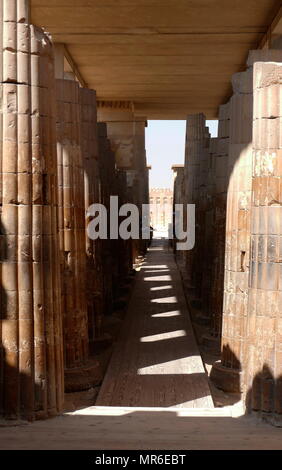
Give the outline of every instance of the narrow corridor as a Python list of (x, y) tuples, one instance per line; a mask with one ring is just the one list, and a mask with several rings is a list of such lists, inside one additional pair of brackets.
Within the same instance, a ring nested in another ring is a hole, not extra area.
[(213, 403), (209, 388), (208, 381), (194, 335), (183, 291), (181, 279), (175, 262), (173, 253), (168, 249), (166, 241), (158, 239), (153, 241), (144, 263), (136, 276), (136, 280), (122, 332), (113, 352), (112, 358), (96, 403), (97, 406), (159, 407), (213, 408)]

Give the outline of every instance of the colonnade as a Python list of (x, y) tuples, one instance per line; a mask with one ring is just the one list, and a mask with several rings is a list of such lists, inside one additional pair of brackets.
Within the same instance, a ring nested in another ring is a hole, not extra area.
[[(0, 387), (0, 414), (8, 418), (24, 418), (30, 420), (52, 416), (62, 411), (65, 392), (84, 390), (95, 384), (99, 367), (95, 354), (95, 345), (103, 333), (103, 319), (113, 312), (115, 300), (142, 248), (138, 246), (133, 248), (130, 240), (92, 240), (87, 231), (87, 225), (91, 218), (86, 212), (93, 203), (103, 203), (108, 209), (111, 195), (119, 196), (121, 203), (137, 200), (139, 204), (148, 203), (148, 173), (146, 164), (144, 119), (131, 114), (128, 135), (133, 142), (130, 160), (125, 167), (119, 163), (126, 159), (127, 151), (123, 145), (117, 152), (109, 121), (98, 123), (97, 113), (103, 106), (97, 105), (95, 91), (83, 88), (73, 73), (64, 73), (64, 57), (61, 45), (55, 47), (47, 33), (29, 23), (29, 2), (21, 0), (4, 0), (0, 2), (1, 82), (1, 96), (0, 131), (1, 140), (0, 163), (1, 258)], [(107, 107), (109, 117), (124, 107), (124, 103), (112, 103)], [(139, 188), (129, 183), (133, 171), (138, 173)]]
[(187, 120), (185, 163), (183, 170), (175, 168), (175, 203), (196, 204), (196, 241), (194, 249), (184, 253), (188, 278), (196, 299), (200, 300), (203, 313), (209, 320), (211, 330), (202, 337), (202, 343), (212, 351), (221, 350), (220, 360), (214, 363), (210, 377), (218, 387), (227, 392), (242, 392), (246, 410), (260, 412), (274, 419), (280, 419), (282, 398), (281, 377), (281, 327), (280, 323), (281, 301), (281, 141), (281, 69), (282, 55), (279, 49), (250, 50), (245, 71), (232, 76), (233, 94), (229, 101), (219, 108), (219, 120), (218, 137), (209, 139), (209, 154), (207, 151), (204, 114), (188, 115)]

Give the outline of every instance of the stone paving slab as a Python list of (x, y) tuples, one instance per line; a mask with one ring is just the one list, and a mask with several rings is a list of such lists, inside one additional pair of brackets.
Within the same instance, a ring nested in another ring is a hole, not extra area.
[(184, 294), (180, 275), (174, 260), (173, 253), (166, 248), (165, 243), (155, 239), (145, 262), (137, 275), (133, 293), (130, 302), (127, 316), (119, 339), (114, 349), (112, 357), (97, 400), (96, 405), (105, 406), (213, 408), (213, 403), (206, 374), (194, 335)]

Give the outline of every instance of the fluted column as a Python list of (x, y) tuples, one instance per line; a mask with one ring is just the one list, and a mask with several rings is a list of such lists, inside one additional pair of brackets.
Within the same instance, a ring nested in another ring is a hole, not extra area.
[(177, 240), (175, 230), (175, 205), (184, 203), (183, 197), (184, 198), (185, 185), (184, 174), (184, 165), (173, 165), (172, 167), (174, 184), (173, 185), (173, 210), (172, 217), (173, 231), (174, 229), (173, 236), (173, 248), (174, 252), (177, 262), (183, 264), (185, 261), (185, 252), (181, 250), (177, 250), (176, 247)]
[(196, 291), (198, 297), (202, 302), (202, 311), (206, 315), (208, 306), (207, 298), (210, 291), (210, 285), (212, 261), (211, 255), (213, 239), (212, 220), (212, 216), (213, 208), (212, 204), (213, 196), (213, 179), (211, 173), (209, 147), (210, 139), (209, 128), (205, 126), (205, 131), (204, 138), (200, 152), (199, 159), (200, 160), (199, 173), (198, 194), (199, 192), (198, 205), (196, 208), (196, 246), (194, 272), (195, 277)]
[(145, 130), (147, 126), (147, 122), (146, 117), (135, 116), (134, 121), (134, 166), (136, 170), (136, 174), (138, 181), (138, 194), (137, 198), (139, 207), (144, 203), (149, 204), (148, 183), (148, 176), (146, 156), (145, 141)]
[[(184, 179), (185, 183), (185, 204), (195, 204), (196, 218), (197, 222), (197, 213), (199, 206), (200, 157), (203, 148), (205, 140), (205, 116), (202, 114), (196, 114), (187, 116), (185, 155)], [(186, 252), (186, 269), (188, 278), (191, 283), (195, 283), (195, 255), (197, 248), (197, 237), (198, 231), (196, 228), (196, 241), (195, 248)]]
[(210, 273), (211, 285), (210, 291), (206, 293), (208, 304), (209, 315), (211, 319), (211, 327), (210, 334), (203, 336), (203, 343), (208, 347), (218, 352), (220, 351), (220, 347), (222, 320), (223, 297), (224, 283), (225, 240), (226, 216), (227, 184), (229, 180), (228, 167), (229, 135), (229, 112), (230, 105), (227, 103), (219, 107), (219, 114), (218, 137), (211, 139), (211, 144), (210, 148), (212, 163), (212, 173), (214, 178), (213, 211), (211, 224), (213, 228), (213, 244), (210, 249), (212, 260), (212, 268)]
[[(145, 129), (147, 126), (147, 121), (145, 117), (139, 116), (133, 116), (133, 157), (131, 167), (125, 170), (127, 175), (127, 184), (128, 190), (127, 194), (128, 202), (134, 203), (139, 207), (140, 215), (140, 227), (141, 225), (142, 204), (149, 204), (148, 178), (148, 174), (146, 158), (145, 139)], [(138, 256), (145, 253), (146, 249), (146, 241), (141, 239), (137, 240), (131, 240), (132, 252), (132, 262), (133, 264)]]
[(253, 128), (253, 158), (251, 232), (251, 257), (248, 308), (246, 366), (245, 383), (246, 404), (249, 411), (253, 410), (263, 412), (265, 417), (270, 417), (275, 421), (282, 421), (282, 319), (281, 315), (282, 295), (282, 190), (282, 131), (281, 127), (282, 111), (282, 87), (281, 83), (282, 71), (282, 51), (275, 51), (274, 58), (272, 51), (265, 55), (265, 59), (274, 60), (278, 62), (254, 62), (254, 105)]
[(41, 418), (57, 414), (63, 407), (63, 366), (60, 286), (57, 226), (57, 174), (55, 146), (54, 93), (54, 64), (53, 49), (48, 36), (39, 29), (29, 24), (29, 2), (22, 0), (0, 1), (2, 44), (1, 94), (3, 105), (1, 116), (1, 178), (3, 190), (1, 200), (1, 356), (0, 401), (1, 414), (9, 418)]
[[(111, 144), (111, 148), (115, 155), (116, 168), (127, 173), (127, 181), (126, 185), (128, 189), (127, 195), (128, 201), (135, 204), (141, 208), (142, 203), (148, 203), (148, 190), (146, 193), (146, 188), (148, 188), (148, 174), (146, 161), (145, 140), (145, 129), (147, 122), (145, 117), (139, 117), (134, 115), (133, 104), (130, 102), (110, 102), (98, 101), (98, 121), (107, 123), (107, 135)], [(132, 240), (128, 241), (132, 247), (132, 264), (136, 259), (144, 250), (144, 245), (141, 240)]]
[(118, 168), (129, 170), (132, 169), (135, 162), (134, 154), (135, 150), (135, 142), (134, 138), (135, 132), (135, 128), (133, 106), (131, 102), (102, 102), (98, 101), (98, 121), (107, 123), (107, 136), (110, 141), (112, 150), (114, 152), (116, 164)]
[[(121, 240), (117, 233), (115, 238), (110, 238), (102, 240), (103, 262), (103, 297), (105, 301), (104, 308), (105, 315), (108, 315), (112, 313), (114, 305), (120, 294), (120, 288), (128, 272), (132, 265), (132, 245), (131, 240)], [(98, 122), (99, 144), (99, 164), (101, 180), (101, 200), (107, 210), (110, 214), (110, 196), (118, 196), (119, 200), (118, 211), (121, 204), (132, 201), (129, 196), (129, 191), (127, 173), (125, 170), (117, 168), (116, 159), (116, 155), (113, 149), (113, 142), (107, 137), (107, 123)], [(108, 220), (108, 233), (110, 237), (110, 224)]]
[(252, 67), (245, 72), (235, 74), (232, 78), (233, 91), (234, 93), (230, 101), (230, 137), (228, 163), (229, 185), (228, 184), (226, 223), (224, 291), (221, 362), (214, 364), (211, 374), (212, 379), (218, 387), (226, 391), (239, 392), (241, 388), (241, 371), (245, 345), (244, 341), (245, 335), (247, 308), (249, 264), (250, 223), (251, 188), (252, 148), (252, 116), (253, 112), (252, 73)]
[(57, 79), (56, 84), (57, 112), (57, 143), (59, 202), (59, 226), (61, 262), (62, 301), (63, 315), (65, 376), (65, 391), (71, 391), (82, 390), (91, 387), (95, 380), (94, 371), (96, 365), (89, 362), (88, 317), (87, 313), (85, 237), (86, 222), (85, 217), (84, 177), (84, 164), (82, 154), (80, 90), (76, 81)]
[[(148, 190), (146, 193), (148, 175), (146, 159), (145, 140), (145, 129), (147, 125), (146, 117), (139, 116), (135, 116), (132, 103), (128, 102), (102, 102), (98, 101), (98, 121), (107, 123), (107, 136), (110, 141), (112, 150), (114, 152), (116, 164), (118, 169), (128, 172), (128, 184), (131, 189), (133, 202), (140, 206), (143, 203), (148, 203)], [(136, 181), (133, 188), (131, 184), (132, 181)]]
[[(115, 164), (117, 170), (124, 171), (128, 174), (125, 191), (128, 189), (128, 202), (134, 203), (138, 203), (139, 193), (139, 187), (137, 179), (135, 129), (135, 124), (133, 106), (132, 102), (126, 102), (98, 101), (98, 121), (106, 123), (107, 125), (106, 137), (110, 146), (110, 150), (113, 152)], [(125, 243), (118, 239), (110, 241), (112, 264), (109, 271), (112, 273), (114, 292), (114, 296), (117, 298), (119, 285), (122, 280), (119, 276), (119, 271), (128, 272), (139, 253), (136, 241), (130, 240)], [(109, 176), (114, 182), (110, 187), (111, 195), (119, 196), (119, 190), (118, 171), (111, 172), (111, 156), (108, 150), (106, 153), (108, 157), (107, 164)], [(124, 245), (131, 245), (131, 259), (129, 263), (128, 256), (120, 257), (118, 251), (125, 249)], [(105, 178), (105, 185), (108, 185)], [(101, 165), (105, 164), (102, 160)], [(104, 174), (108, 171), (105, 169)]]
[[(115, 194), (115, 155), (111, 149), (111, 145), (107, 137), (107, 127), (106, 123), (98, 122), (98, 137), (99, 159), (99, 164), (101, 203), (107, 208), (107, 212), (109, 215), (110, 207), (110, 198), (111, 194)], [(113, 240), (109, 238), (98, 241), (102, 254), (102, 281), (103, 293), (102, 297), (103, 301), (102, 308), (104, 314), (108, 315), (112, 313), (113, 309), (113, 298), (114, 282), (118, 277), (118, 266), (114, 263), (115, 255), (117, 255), (116, 250), (113, 250)], [(109, 221), (108, 223), (108, 230), (109, 228)]]
[[(81, 135), (82, 155), (84, 174), (84, 194), (85, 212), (93, 204), (101, 202), (100, 179), (98, 145), (97, 114), (96, 93), (94, 90), (80, 88), (81, 124)], [(103, 286), (101, 240), (90, 240), (86, 229), (85, 233), (86, 249), (86, 293), (88, 320), (88, 330), (91, 350), (95, 350), (94, 340), (99, 336), (101, 328), (103, 313)], [(86, 226), (90, 220), (86, 219)]]
[(258, 50), (250, 52), (247, 64), (248, 68), (246, 72), (239, 73), (234, 75), (232, 81), (234, 93), (230, 102), (230, 139), (228, 163), (229, 182), (227, 200), (226, 241), (225, 248), (225, 269), (221, 361), (214, 364), (211, 374), (212, 379), (216, 385), (226, 391), (238, 392), (243, 390), (243, 380), (242, 373), (246, 368), (246, 350), (249, 272), (250, 258), (250, 233), (252, 186), (252, 148), (253, 126), (253, 64), (258, 60), (267, 60), (272, 51), (264, 51)]

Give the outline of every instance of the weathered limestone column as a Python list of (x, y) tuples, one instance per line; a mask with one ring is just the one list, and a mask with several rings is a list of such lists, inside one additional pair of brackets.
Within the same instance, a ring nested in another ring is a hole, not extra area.
[(29, 2), (21, 0), (0, 1), (0, 9), (2, 57), (1, 66), (1, 178), (3, 190), (1, 200), (1, 350), (0, 413), (9, 418), (43, 418), (54, 415), (61, 411), (64, 397), (63, 380), (62, 328), (61, 322), (59, 259), (57, 229), (57, 174), (55, 146), (54, 93), (54, 64), (53, 49), (48, 36), (39, 29), (29, 24)]
[[(116, 238), (110, 238), (102, 240), (103, 262), (103, 276), (104, 282), (103, 297), (105, 301), (104, 309), (105, 315), (111, 314), (120, 293), (120, 288), (132, 264), (131, 256), (132, 248), (131, 240), (122, 240), (116, 233)], [(126, 171), (116, 167), (116, 156), (112, 148), (112, 143), (107, 137), (107, 123), (98, 122), (99, 140), (99, 160), (101, 180), (101, 201), (107, 209), (108, 215), (110, 212), (110, 196), (118, 196), (119, 200), (118, 211), (122, 203), (129, 202), (129, 190)], [(108, 233), (110, 236), (110, 224), (108, 219)]]
[(280, 51), (266, 51), (259, 50), (250, 52), (247, 71), (234, 75), (232, 79), (234, 94), (230, 102), (230, 126), (229, 167), (228, 171), (230, 175), (227, 199), (227, 209), (225, 259), (224, 302), (223, 308), (222, 349), (221, 362), (214, 364), (211, 374), (212, 379), (218, 387), (226, 391), (238, 392), (243, 390), (242, 370), (246, 370), (246, 350), (249, 272), (250, 258), (250, 233), (252, 186), (252, 147), (253, 125), (253, 65), (255, 61), (261, 60), (265, 61), (270, 56)]
[(226, 233), (226, 215), (227, 193), (227, 188), (229, 180), (228, 167), (229, 138), (230, 130), (230, 104), (228, 103), (219, 107), (219, 124), (218, 135), (217, 152), (215, 156), (215, 213), (214, 211), (215, 243), (214, 252), (215, 256), (213, 265), (212, 284), (211, 310), (212, 322), (212, 335), (217, 338), (220, 338), (222, 325), (222, 313), (223, 303), (224, 281), (225, 241)]
[(107, 125), (107, 136), (111, 143), (111, 148), (115, 155), (115, 159), (117, 167), (123, 169), (132, 169), (134, 164), (135, 140), (134, 138), (135, 134), (135, 124), (134, 119), (133, 106), (131, 102), (100, 102), (99, 100), (97, 113), (99, 122), (105, 122)]
[(244, 353), (244, 343), (246, 323), (248, 290), (250, 227), (251, 185), (252, 151), (252, 117), (253, 113), (252, 68), (247, 71), (233, 75), (232, 82), (234, 94), (230, 101), (230, 135), (228, 165), (228, 175), (229, 181), (227, 197), (226, 228), (224, 294), (221, 362), (215, 363), (210, 376), (217, 386), (225, 391), (236, 392), (241, 391), (241, 371)]
[[(79, 92), (80, 96), (81, 116), (81, 144), (84, 175), (84, 194), (85, 212), (93, 204), (101, 202), (98, 145), (97, 114), (96, 93), (94, 90), (80, 88)], [(100, 332), (103, 314), (103, 286), (102, 263), (101, 240), (93, 240), (89, 238), (86, 229), (85, 233), (86, 249), (86, 294), (88, 318), (88, 327), (90, 346), (90, 350), (95, 350), (94, 340), (99, 336)], [(86, 218), (86, 228), (90, 219)]]
[[(131, 202), (141, 207), (143, 202), (148, 203), (148, 196), (143, 189), (148, 187), (148, 181), (144, 185), (144, 180), (148, 178), (148, 174), (146, 162), (145, 141), (145, 128), (147, 124), (145, 117), (138, 117), (134, 116), (133, 105), (129, 102), (98, 102), (98, 120), (107, 123), (107, 136), (111, 143), (111, 148), (115, 155), (116, 168), (124, 171), (128, 174), (127, 183), (129, 190), (128, 195)], [(139, 240), (129, 240), (132, 247), (132, 263), (143, 250), (143, 243)]]
[(211, 319), (211, 333), (202, 337), (204, 345), (216, 351), (220, 352), (220, 346), (222, 322), (223, 294), (224, 286), (225, 236), (226, 226), (226, 211), (227, 187), (229, 179), (228, 170), (229, 132), (229, 126), (230, 122), (229, 115), (229, 103), (220, 106), (219, 111), (219, 116), (218, 137), (210, 139), (210, 150), (212, 162), (212, 171), (214, 179), (213, 216), (212, 224), (213, 230), (213, 245), (210, 249), (212, 260), (212, 269), (210, 274), (211, 280), (211, 287), (210, 292), (205, 293), (209, 304), (209, 315)]
[(98, 102), (98, 121), (107, 123), (107, 136), (111, 143), (111, 148), (115, 155), (116, 167), (129, 173), (129, 182), (134, 179), (137, 185), (134, 189), (133, 197), (136, 204), (148, 203), (148, 195), (146, 191), (147, 186), (147, 181), (145, 181), (148, 176), (145, 145), (145, 129), (147, 125), (147, 121), (145, 117), (139, 116), (134, 116), (133, 107), (131, 103), (123, 102), (113, 103), (115, 102)]
[[(185, 204), (195, 204), (196, 218), (197, 216), (197, 211), (199, 204), (199, 184), (200, 162), (200, 156), (205, 140), (205, 116), (202, 114), (196, 114), (187, 116), (187, 119), (185, 153), (185, 165), (184, 169), (185, 191)], [(191, 284), (195, 283), (195, 278), (194, 274), (196, 245), (195, 248), (186, 252), (186, 270), (188, 279)]]
[[(146, 156), (145, 139), (145, 130), (147, 126), (147, 121), (146, 117), (139, 116), (135, 116), (134, 125), (135, 129), (134, 130), (134, 166), (136, 169), (136, 177), (138, 190), (137, 195), (137, 204), (139, 208), (140, 214), (140, 228), (141, 226), (142, 208), (142, 204), (149, 204), (149, 184), (147, 164)], [(141, 239), (141, 233), (140, 236), (140, 240), (133, 240), (137, 247), (138, 255), (144, 255), (146, 251), (147, 245), (147, 241)], [(137, 187), (134, 191), (136, 192)]]
[[(108, 214), (110, 210), (110, 195), (113, 194), (115, 183), (114, 185), (115, 165), (115, 156), (111, 149), (110, 143), (107, 137), (107, 124), (98, 121), (98, 137), (99, 159), (100, 189), (100, 201), (107, 209)], [(103, 314), (110, 315), (113, 310), (113, 281), (117, 276), (117, 267), (113, 262), (113, 240), (107, 237), (107, 239), (99, 241), (99, 246), (102, 253), (102, 282), (103, 290), (102, 301), (103, 299), (102, 308)], [(108, 223), (108, 230), (109, 228), (109, 221)]]
[(210, 139), (209, 128), (205, 127), (204, 139), (202, 143), (199, 158), (200, 162), (199, 171), (198, 192), (199, 196), (198, 201), (198, 205), (196, 208), (196, 243), (194, 272), (197, 296), (202, 302), (202, 309), (204, 314), (206, 314), (208, 305), (207, 298), (210, 289), (210, 285), (212, 261), (211, 255), (213, 240), (212, 219), (213, 205), (212, 207), (213, 191), (213, 184), (210, 165), (210, 160), (209, 147)]
[[(176, 212), (175, 205), (184, 203), (185, 186), (184, 173), (184, 165), (173, 165), (172, 167), (174, 183), (173, 186), (173, 212), (172, 219), (173, 229), (175, 226), (175, 216)], [(185, 252), (181, 250), (177, 250), (176, 247), (177, 239), (176, 234), (174, 229), (173, 238), (173, 247), (175, 256), (178, 264), (180, 264), (180, 268), (185, 267), (181, 265), (185, 262)]]
[(251, 270), (249, 286), (247, 337), (247, 344), (245, 384), (246, 404), (249, 411), (255, 410), (263, 413), (265, 417), (271, 417), (274, 422), (279, 421), (281, 426), (282, 412), (282, 276), (282, 191), (282, 130), (281, 126), (282, 114), (282, 51), (269, 51), (265, 58), (273, 55), (273, 59), (280, 62), (256, 62), (257, 53), (248, 60), (255, 61), (254, 66), (253, 164), (252, 187), (253, 194), (252, 201), (251, 228)]
[(65, 376), (65, 391), (71, 391), (82, 390), (91, 387), (95, 380), (95, 364), (89, 363), (88, 338), (88, 323), (86, 291), (85, 224), (84, 175), (81, 135), (80, 92), (79, 86), (76, 81), (56, 79), (57, 112), (57, 143), (59, 198), (59, 227), (61, 259), (62, 304), (63, 312), (64, 342)]
[[(118, 283), (121, 288), (122, 287), (121, 282), (126, 281), (127, 277), (135, 259), (140, 253), (139, 240), (123, 240), (120, 236), (117, 242), (117, 248), (115, 249), (114, 256), (117, 256), (118, 276), (117, 280), (114, 284), (114, 288)], [(119, 206), (133, 201), (134, 196), (137, 191), (133, 191), (134, 195), (132, 195), (128, 179), (128, 172), (120, 169), (117, 169), (115, 173), (115, 193), (119, 198)], [(118, 298), (120, 293), (119, 290), (114, 289), (115, 300), (117, 301), (116, 306), (121, 305), (122, 299)], [(125, 218), (120, 216), (119, 220), (120, 222)], [(136, 180), (136, 185), (139, 183)]]
[(146, 117), (135, 116), (134, 121), (134, 167), (136, 168), (138, 181), (138, 202), (140, 206), (144, 203), (149, 204), (148, 178), (148, 174), (146, 157), (145, 140), (145, 130), (147, 126), (147, 121)]
[[(135, 154), (136, 150), (135, 139), (135, 126), (133, 108), (132, 102), (98, 102), (98, 121), (107, 123), (107, 137), (110, 143), (110, 147), (115, 159), (116, 168), (128, 172), (128, 186), (131, 186), (131, 181), (135, 180), (136, 171), (135, 164)], [(119, 263), (118, 248), (120, 244), (118, 240), (111, 240), (113, 267), (112, 265), (113, 277), (114, 297), (118, 297), (118, 293), (119, 275), (120, 268)], [(139, 188), (136, 181), (134, 188), (132, 203), (136, 203), (139, 195)], [(139, 254), (135, 243), (129, 242), (132, 247), (132, 259), (134, 260)], [(114, 191), (111, 185), (112, 195), (118, 195), (116, 175), (114, 177), (115, 180)], [(125, 270), (129, 270), (127, 256), (122, 262), (122, 264), (127, 264)]]

